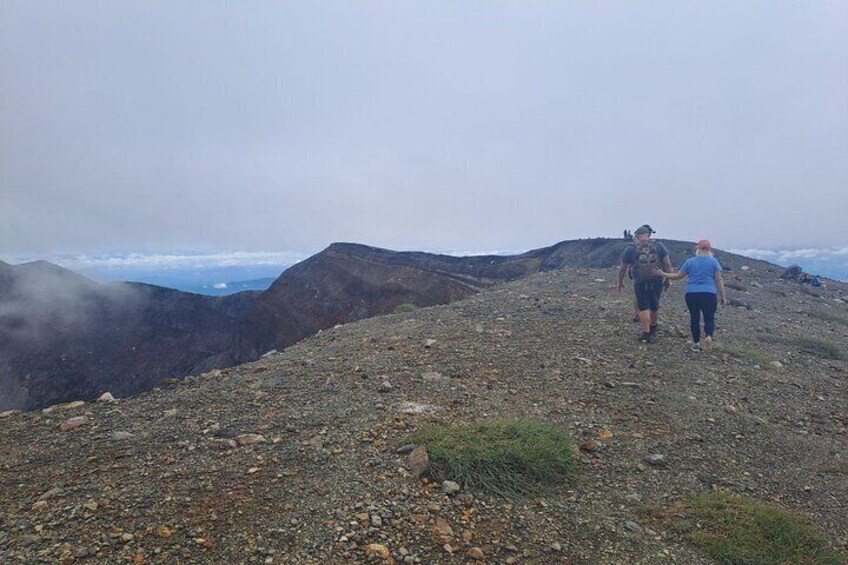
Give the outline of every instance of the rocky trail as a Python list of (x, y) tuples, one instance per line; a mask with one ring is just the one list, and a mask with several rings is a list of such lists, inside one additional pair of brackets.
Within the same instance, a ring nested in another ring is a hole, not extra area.
[[(649, 345), (638, 344), (629, 291), (614, 292), (615, 270), (567, 269), (533, 275), (454, 303), (339, 326), (253, 363), (192, 377), (131, 399), (55, 406), (42, 411), (2, 414), (0, 427), (0, 561), (7, 563), (526, 563), (530, 564), (713, 563), (695, 548), (645, 519), (644, 506), (667, 507), (691, 493), (722, 489), (780, 505), (803, 516), (840, 552), (848, 549), (848, 285), (830, 282), (827, 290), (810, 289), (758, 268), (728, 274), (734, 305), (719, 310), (716, 347), (700, 353), (690, 351), (682, 283), (664, 295), (659, 338)], [(528, 416), (566, 429), (580, 448), (576, 479), (538, 498), (507, 500), (474, 492), (443, 493), (442, 486), (416, 477), (407, 466), (408, 436), (425, 425)]]

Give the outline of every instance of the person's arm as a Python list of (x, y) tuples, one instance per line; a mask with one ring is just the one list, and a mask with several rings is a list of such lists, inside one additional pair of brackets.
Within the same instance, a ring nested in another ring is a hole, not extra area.
[(621, 262), (619, 267), (617, 285), (616, 289), (620, 291), (623, 287), (623, 283), (625, 275), (629, 267), (625, 262)]
[(659, 276), (665, 279), (670, 280), (677, 280), (685, 278), (688, 274), (681, 271), (675, 272), (669, 272), (658, 269), (652, 271), (655, 276)]
[[(670, 274), (674, 274), (673, 269), (668, 251), (666, 249), (666, 253), (662, 260), (663, 271)], [(670, 285), (670, 280), (675, 277), (664, 277), (665, 281), (664, 282), (665, 287), (668, 288)]]
[(671, 272), (672, 270), (671, 263), (667, 253), (662, 260), (663, 269), (654, 269), (653, 272), (654, 276), (663, 277), (666, 281), (683, 279), (688, 276), (688, 262), (684, 262), (679, 271), (675, 272)]
[(727, 297), (722, 275), (720, 270), (716, 270), (714, 274), (715, 281), (718, 291), (719, 289), (720, 302), (722, 306), (727, 305)]

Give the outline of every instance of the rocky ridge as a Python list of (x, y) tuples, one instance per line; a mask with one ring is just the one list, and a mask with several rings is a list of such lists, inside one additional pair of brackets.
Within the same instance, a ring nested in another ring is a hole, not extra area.
[[(753, 261), (731, 274), (730, 296), (739, 305), (719, 311), (718, 347), (702, 353), (688, 351), (683, 285), (675, 285), (664, 299), (659, 340), (646, 346), (636, 342), (629, 294), (613, 292), (614, 269), (569, 269), (540, 273), (492, 288), (452, 304), (375, 318), (336, 327), (253, 363), (211, 372), (126, 400), (56, 406), (40, 412), (2, 414), (0, 421), (0, 561), (28, 563), (372, 563), (711, 563), (707, 557), (644, 519), (640, 511), (645, 503), (665, 507), (689, 493), (723, 489), (780, 504), (808, 518), (839, 551), (848, 548), (848, 364), (848, 285), (833, 283), (820, 291), (782, 280)], [(564, 427), (581, 446), (577, 479), (536, 500), (506, 500), (463, 490), (449, 493), (410, 472), (406, 441), (412, 431), (428, 424), (526, 416)], [(802, 345), (802, 339), (833, 345), (836, 358)]]

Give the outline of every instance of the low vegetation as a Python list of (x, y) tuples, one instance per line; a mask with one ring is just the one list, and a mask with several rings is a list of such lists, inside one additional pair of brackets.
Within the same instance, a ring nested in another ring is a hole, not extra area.
[(418, 308), (416, 305), (409, 303), (399, 304), (394, 310), (393, 313), (405, 313), (414, 311)]
[(739, 283), (732, 281), (726, 281), (725, 284), (726, 287), (735, 290), (742, 292), (747, 292), (747, 287)]
[(739, 359), (745, 360), (750, 362), (754, 365), (758, 365), (761, 367), (768, 367), (771, 361), (764, 352), (756, 350), (725, 345), (716, 346), (717, 351), (730, 355)]
[(824, 359), (835, 360), (846, 360), (848, 358), (837, 345), (823, 340), (813, 338), (790, 336), (785, 337), (777, 336), (768, 336), (764, 339), (769, 343), (789, 346), (797, 349), (802, 352), (817, 356)]
[(660, 522), (681, 534), (690, 542), (697, 546), (722, 565), (838, 565), (844, 563), (839, 556), (828, 549), (824, 540), (813, 531), (805, 521), (785, 510), (746, 498), (722, 493), (710, 493), (692, 497), (664, 512), (655, 512), (654, 517)]
[(507, 497), (531, 495), (567, 480), (571, 474), (574, 466), (574, 446), (565, 431), (530, 419), (487, 421), (447, 427), (431, 427), (421, 430), (411, 438), (412, 442), (426, 446), (430, 460), (428, 472), (435, 480), (452, 480), (472, 489), (477, 489)]
[(823, 311), (809, 311), (809, 316), (817, 319), (841, 325), (848, 326), (848, 317), (835, 313)]

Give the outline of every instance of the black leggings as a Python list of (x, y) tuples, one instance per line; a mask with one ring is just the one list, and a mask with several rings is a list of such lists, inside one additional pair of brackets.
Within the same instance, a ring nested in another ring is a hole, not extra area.
[(700, 342), (700, 319), (702, 311), (704, 318), (704, 332), (706, 336), (712, 337), (715, 327), (715, 315), (717, 307), (717, 297), (716, 293), (702, 292), (688, 293), (685, 296), (686, 303), (690, 313), (690, 328), (694, 343)]

